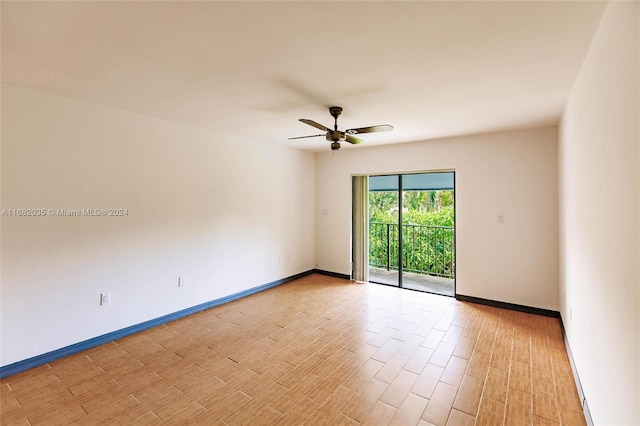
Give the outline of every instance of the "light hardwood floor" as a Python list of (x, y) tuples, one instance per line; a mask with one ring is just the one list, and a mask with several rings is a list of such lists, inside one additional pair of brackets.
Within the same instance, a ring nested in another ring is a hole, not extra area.
[(460, 302), (452, 298), (372, 284), (360, 284), (320, 275), (311, 275), (270, 290), (172, 322), (1, 380), (1, 424), (61, 425), (66, 424), (209, 424), (408, 425), (580, 425), (585, 423), (557, 319)]

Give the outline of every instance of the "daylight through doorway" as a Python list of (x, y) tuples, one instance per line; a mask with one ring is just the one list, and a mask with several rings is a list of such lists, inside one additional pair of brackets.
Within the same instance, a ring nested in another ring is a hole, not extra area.
[(368, 176), (368, 245), (369, 249), (368, 270), (368, 281), (378, 283), (455, 297), (455, 172), (435, 172), (397, 175)]

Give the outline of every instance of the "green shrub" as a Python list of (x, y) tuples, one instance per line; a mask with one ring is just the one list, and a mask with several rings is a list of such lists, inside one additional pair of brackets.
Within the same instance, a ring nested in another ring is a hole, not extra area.
[[(452, 191), (413, 191), (405, 193), (403, 200), (403, 266), (405, 271), (430, 274), (440, 276), (453, 277), (455, 269), (455, 215)], [(370, 196), (369, 218), (370, 222), (370, 256), (369, 263), (373, 266), (398, 270), (398, 221), (397, 194), (392, 192), (372, 192)]]

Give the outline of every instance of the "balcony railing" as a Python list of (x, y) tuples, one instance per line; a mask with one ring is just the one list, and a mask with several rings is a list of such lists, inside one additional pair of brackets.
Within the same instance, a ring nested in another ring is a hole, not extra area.
[[(422, 225), (402, 225), (403, 257), (403, 271), (449, 278), (455, 278), (455, 232), (454, 227)], [(398, 225), (391, 223), (370, 222), (369, 227), (370, 252), (369, 257), (369, 265), (373, 267), (382, 268), (389, 270), (398, 270)]]

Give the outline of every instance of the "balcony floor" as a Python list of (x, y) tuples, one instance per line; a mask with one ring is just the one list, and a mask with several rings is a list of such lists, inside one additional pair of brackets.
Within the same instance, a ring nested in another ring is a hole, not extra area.
[[(406, 272), (403, 272), (403, 287), (405, 288), (433, 293), (449, 296), (455, 296), (455, 290), (454, 279), (433, 276)], [(397, 286), (398, 275), (398, 271), (389, 271), (382, 269), (369, 267), (369, 282), (378, 283)]]

